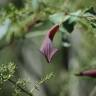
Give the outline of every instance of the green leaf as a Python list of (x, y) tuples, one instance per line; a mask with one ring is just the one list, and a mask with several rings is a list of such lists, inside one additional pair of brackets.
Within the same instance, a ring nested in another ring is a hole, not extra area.
[(0, 82), (1, 84), (6, 81), (12, 77), (15, 71), (15, 66), (16, 68), (15, 64), (10, 62), (11, 63), (5, 64), (0, 65)]
[(70, 23), (70, 19), (66, 20), (64, 23), (63, 21), (63, 26), (67, 31), (67, 32), (71, 33), (72, 32), (74, 28), (75, 22)]
[(11, 23), (11, 20), (10, 19), (6, 19), (0, 27), (0, 39), (2, 39), (6, 34), (7, 33)]
[(33, 11), (38, 11), (40, 3), (40, 0), (32, 0), (32, 5)]
[(63, 21), (64, 17), (64, 13), (60, 12), (61, 13), (56, 13), (52, 15), (50, 15), (49, 20), (54, 23), (57, 24), (61, 23)]
[(96, 12), (93, 7), (90, 8), (85, 11), (85, 13), (89, 13), (95, 15), (96, 15)]
[(70, 14), (70, 23), (78, 20), (78, 16), (82, 15), (81, 14), (81, 10), (79, 10)]

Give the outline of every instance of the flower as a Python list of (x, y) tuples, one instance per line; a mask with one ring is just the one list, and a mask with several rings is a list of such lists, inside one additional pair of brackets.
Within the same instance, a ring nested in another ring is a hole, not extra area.
[(78, 76), (83, 76), (92, 77), (96, 77), (96, 69), (92, 69), (94, 70), (89, 70), (82, 72), (81, 72), (75, 75)]
[(40, 51), (45, 57), (48, 62), (49, 63), (50, 63), (52, 58), (58, 50), (58, 49), (53, 46), (52, 42), (54, 37), (56, 33), (59, 29), (59, 25), (54, 25), (54, 27), (53, 25), (51, 29), (50, 29), (45, 37), (45, 38), (40, 49)]

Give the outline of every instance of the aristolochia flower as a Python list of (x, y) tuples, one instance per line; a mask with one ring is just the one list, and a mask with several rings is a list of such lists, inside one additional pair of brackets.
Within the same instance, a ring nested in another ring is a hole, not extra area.
[(78, 74), (75, 75), (77, 76), (85, 76), (92, 77), (96, 77), (96, 69), (92, 69), (94, 70), (90, 70), (78, 73)]
[(55, 25), (48, 31), (47, 35), (46, 35), (44, 40), (40, 49), (41, 53), (44, 55), (48, 62), (49, 64), (51, 60), (54, 55), (58, 50), (58, 49), (53, 46), (52, 42), (54, 37), (56, 33), (59, 29), (59, 25)]

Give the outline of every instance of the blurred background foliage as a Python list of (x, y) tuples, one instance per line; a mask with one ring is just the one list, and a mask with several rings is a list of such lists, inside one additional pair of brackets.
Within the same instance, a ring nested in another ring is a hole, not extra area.
[[(4, 81), (2, 84), (0, 83), (0, 96), (29, 96), (27, 95), (34, 96), (95, 96), (96, 94), (95, 86), (96, 82), (96, 79), (86, 78), (78, 78), (74, 76), (75, 73), (79, 71), (92, 68), (96, 68), (96, 57), (95, 53), (96, 47), (96, 40), (95, 42), (96, 36), (96, 13), (95, 16), (94, 24), (95, 28), (93, 28), (88, 20), (85, 19), (81, 17), (80, 18), (78, 17), (84, 15), (85, 10), (89, 8), (94, 7), (95, 12), (96, 10), (96, 0), (4, 0), (0, 0), (0, 67), (0, 82)], [(71, 35), (67, 32), (66, 34), (66, 31), (63, 27), (67, 25), (64, 22), (64, 26), (60, 28), (60, 32), (57, 33), (54, 39), (54, 44), (59, 50), (56, 54), (52, 60), (51, 64), (48, 64), (45, 59), (42, 55), (39, 50), (40, 47), (45, 34), (50, 28), (53, 24), (58, 24), (62, 22), (64, 20), (66, 21), (67, 16), (65, 16), (69, 14), (72, 13), (73, 17), (71, 18), (73, 21), (76, 20), (76, 26), (74, 26), (74, 30), (70, 30), (73, 31)], [(67, 38), (65, 37), (71, 38), (72, 50), (70, 51), (72, 55), (69, 60), (68, 64), (64, 64), (66, 63), (66, 55), (68, 50), (63, 46), (63, 38)], [(4, 74), (4, 78), (6, 79), (2, 79), (2, 74)], [(10, 62), (15, 62), (11, 64)], [(92, 91), (95, 90), (94, 92)]]

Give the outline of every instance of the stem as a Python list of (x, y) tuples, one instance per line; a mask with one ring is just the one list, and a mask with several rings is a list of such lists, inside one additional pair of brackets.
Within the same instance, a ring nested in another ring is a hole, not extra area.
[(78, 18), (83, 18), (88, 19), (86, 18), (96, 19), (96, 16), (90, 16), (78, 15), (68, 14), (71, 16), (80, 17)]
[(88, 95), (91, 96), (95, 96), (94, 93), (95, 95), (96, 89), (96, 85), (92, 90), (90, 94)]
[[(25, 93), (30, 96), (34, 96), (26, 90), (21, 87), (22, 86), (17, 85), (18, 88), (22, 90), (21, 91)], [(12, 83), (14, 85), (16, 85), (16, 82), (10, 79), (8, 81)]]

